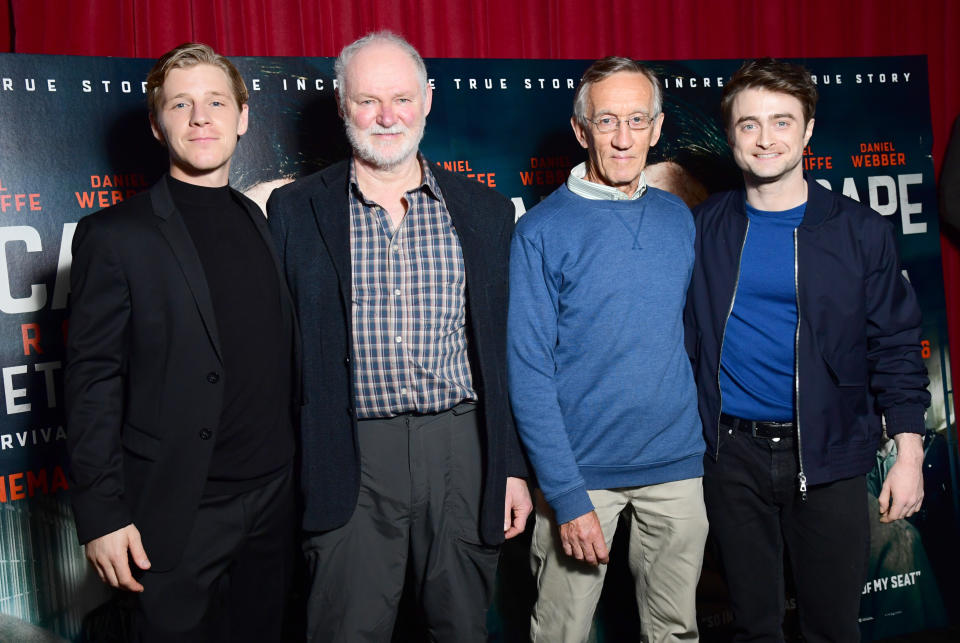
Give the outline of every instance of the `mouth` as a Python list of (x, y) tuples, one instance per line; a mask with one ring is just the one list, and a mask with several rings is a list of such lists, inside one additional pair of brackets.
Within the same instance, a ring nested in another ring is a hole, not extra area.
[(780, 153), (776, 152), (772, 153), (758, 154), (754, 156), (761, 160), (771, 159), (780, 156)]

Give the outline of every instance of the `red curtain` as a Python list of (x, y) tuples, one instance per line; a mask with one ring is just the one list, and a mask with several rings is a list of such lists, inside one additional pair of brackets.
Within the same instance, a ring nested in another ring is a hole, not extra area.
[[(934, 164), (938, 173), (953, 119), (960, 111), (960, 2), (949, 0), (674, 0), (654, 2), (618, 0), (596, 3), (572, 0), (87, 0), (82, 2), (58, 0), (8, 0), (6, 9), (0, 9), (0, 51), (34, 53), (155, 58), (181, 42), (196, 40), (208, 43), (223, 54), (259, 56), (333, 56), (346, 44), (369, 30), (388, 28), (406, 36), (426, 57), (567, 58), (592, 59), (615, 53), (641, 59), (744, 58), (765, 55), (781, 57), (833, 57), (926, 54), (928, 59), (933, 135)], [(960, 347), (960, 253), (956, 244), (941, 238), (950, 339)], [(954, 367), (954, 382), (960, 370)]]

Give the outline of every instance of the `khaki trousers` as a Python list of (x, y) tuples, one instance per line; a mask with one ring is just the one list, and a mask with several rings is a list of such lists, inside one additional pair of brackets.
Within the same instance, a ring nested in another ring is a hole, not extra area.
[[(695, 600), (708, 526), (703, 498), (702, 478), (622, 489), (588, 491), (600, 523), (609, 550), (620, 514), (627, 509), (631, 512), (629, 563), (634, 579), (641, 624), (638, 640), (651, 643), (679, 640), (698, 641)], [(538, 596), (531, 620), (531, 643), (580, 643), (587, 640), (606, 571), (606, 565), (592, 566), (566, 555), (563, 550), (553, 512), (538, 491), (536, 501), (536, 518), (531, 547), (531, 562), (538, 586)]]

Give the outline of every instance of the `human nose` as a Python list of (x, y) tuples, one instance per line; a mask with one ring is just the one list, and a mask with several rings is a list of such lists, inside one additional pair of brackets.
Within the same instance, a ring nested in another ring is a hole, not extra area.
[(397, 116), (392, 104), (388, 102), (382, 104), (378, 116), (378, 123), (382, 126), (389, 127), (397, 121)]
[(617, 125), (614, 135), (611, 141), (612, 145), (618, 149), (627, 149), (633, 145), (633, 133), (630, 129), (627, 120), (620, 120)]
[(205, 106), (201, 104), (195, 104), (192, 109), (191, 114), (191, 124), (194, 125), (201, 126), (207, 124), (210, 119)]
[(773, 142), (772, 138), (770, 135), (770, 128), (760, 125), (758, 129), (759, 129), (757, 136), (756, 143), (758, 146), (765, 149), (770, 146)]

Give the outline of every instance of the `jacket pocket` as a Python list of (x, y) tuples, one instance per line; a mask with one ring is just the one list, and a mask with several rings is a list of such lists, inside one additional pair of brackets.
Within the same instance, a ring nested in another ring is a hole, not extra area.
[[(851, 351), (840, 356), (821, 353), (833, 385), (834, 399), (827, 401), (827, 408), (832, 408), (839, 417), (843, 431), (833, 434), (830, 443), (842, 443), (849, 439), (863, 441), (867, 440), (868, 424), (866, 417), (868, 413), (867, 365), (865, 355), (858, 355), (857, 351)], [(828, 384), (823, 390), (828, 396), (830, 388)]]
[(842, 355), (829, 355), (821, 352), (821, 355), (834, 382), (838, 387), (865, 387), (867, 378), (867, 364), (865, 355), (860, 354), (856, 351), (851, 351)]
[(122, 430), (121, 442), (124, 449), (133, 454), (143, 459), (154, 461), (158, 458), (161, 444), (161, 439), (128, 423), (125, 423)]

